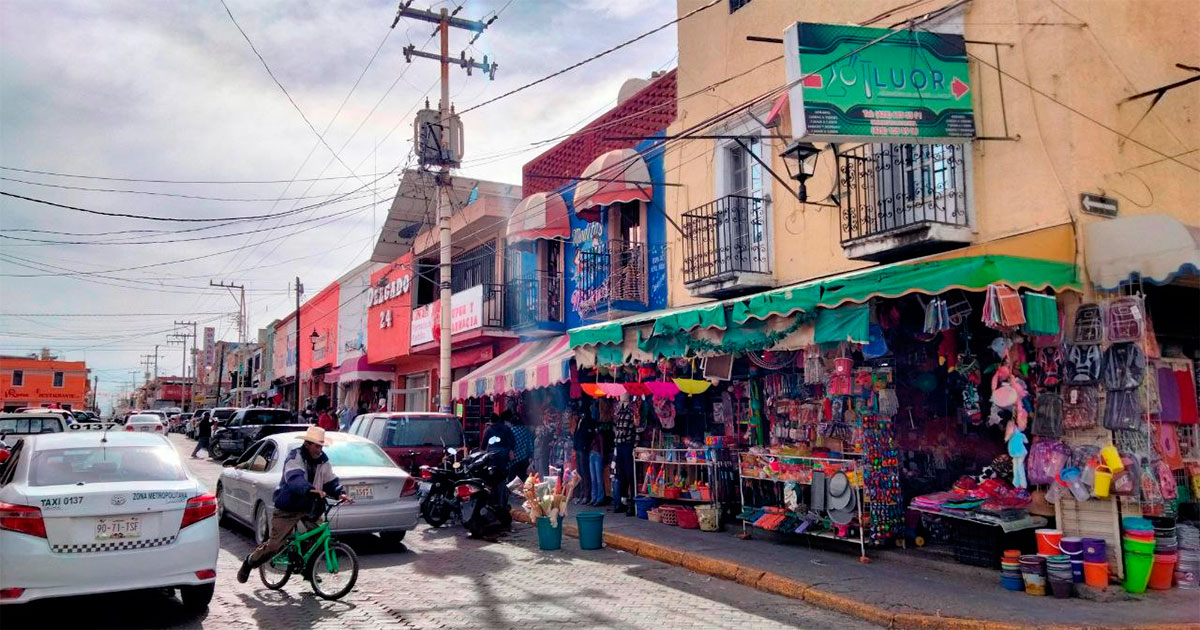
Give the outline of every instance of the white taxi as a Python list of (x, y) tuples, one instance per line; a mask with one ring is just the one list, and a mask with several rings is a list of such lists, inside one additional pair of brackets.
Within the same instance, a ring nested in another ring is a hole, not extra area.
[(0, 605), (22, 603), (42, 598), (157, 588), (178, 588), (184, 605), (195, 612), (206, 608), (214, 593), (218, 548), (217, 501), (186, 469), (175, 450), (162, 434), (112, 431), (74, 431), (27, 437), (14, 445), (7, 461), (0, 468), (0, 554), (5, 568), (0, 572)]

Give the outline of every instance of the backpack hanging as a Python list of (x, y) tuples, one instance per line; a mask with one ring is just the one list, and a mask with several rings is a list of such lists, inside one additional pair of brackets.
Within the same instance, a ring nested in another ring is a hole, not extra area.
[(1097, 388), (1089, 386), (1074, 386), (1066, 388), (1063, 398), (1063, 428), (1074, 430), (1089, 429), (1096, 426), (1097, 416)]
[(1110, 342), (1136, 342), (1142, 339), (1145, 329), (1145, 311), (1141, 298), (1130, 296), (1115, 299), (1107, 305), (1105, 334)]
[(1062, 383), (1062, 376), (1064, 353), (1060, 345), (1043, 346), (1037, 350), (1038, 364), (1040, 373), (1039, 384), (1046, 388), (1056, 388)]
[(1032, 485), (1039, 485), (1048, 484), (1054, 481), (1065, 464), (1069, 461), (1071, 454), (1071, 449), (1056, 439), (1041, 439), (1031, 447), (1027, 462), (1027, 481)]
[(1037, 397), (1034, 417), (1031, 430), (1033, 434), (1043, 437), (1061, 437), (1063, 426), (1063, 401), (1059, 394), (1052, 392), (1044, 392)]
[(1098, 304), (1083, 304), (1077, 309), (1074, 320), (1072, 340), (1076, 344), (1099, 344), (1103, 342), (1104, 328), (1102, 310)]
[(1101, 372), (1103, 356), (1099, 345), (1082, 345), (1077, 343), (1068, 345), (1064, 358), (1064, 366), (1065, 384), (1069, 386), (1091, 385), (1096, 384), (1099, 380)]

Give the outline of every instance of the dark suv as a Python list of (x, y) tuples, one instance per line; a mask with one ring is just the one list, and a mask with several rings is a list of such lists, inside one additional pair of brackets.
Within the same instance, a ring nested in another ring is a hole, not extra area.
[[(308, 428), (308, 424), (297, 423), (294, 413), (285, 409), (261, 408), (244, 408), (237, 410), (227, 421), (223, 422), (220, 428), (214, 426), (210, 452), (214, 459), (223, 460), (228, 457), (241, 455), (248, 447), (264, 437), (278, 433), (294, 431), (302, 431)], [(221, 409), (214, 409), (213, 416)]]
[(453, 415), (429, 412), (393, 412), (361, 415), (353, 422), (348, 432), (365, 437), (380, 446), (390, 458), (405, 470), (415, 475), (421, 465), (440, 466), (447, 447), (458, 448), (464, 446), (462, 425), (459, 419)]

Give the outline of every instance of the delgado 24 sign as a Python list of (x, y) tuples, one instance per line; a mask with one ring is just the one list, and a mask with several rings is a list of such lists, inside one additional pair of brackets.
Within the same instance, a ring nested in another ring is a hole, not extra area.
[(789, 93), (794, 138), (823, 141), (843, 141), (890, 139), (906, 142), (962, 142), (975, 136), (975, 129), (965, 44), (961, 35), (828, 24), (798, 23), (785, 31), (784, 42), (788, 84), (795, 83)]

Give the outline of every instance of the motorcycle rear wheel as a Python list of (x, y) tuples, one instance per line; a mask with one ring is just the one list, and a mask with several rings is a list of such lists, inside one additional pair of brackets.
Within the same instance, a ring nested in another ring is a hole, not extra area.
[(447, 499), (439, 495), (431, 495), (421, 505), (421, 512), (422, 516), (429, 526), (435, 528), (440, 527), (450, 520), (452, 513), (452, 509), (447, 503)]

